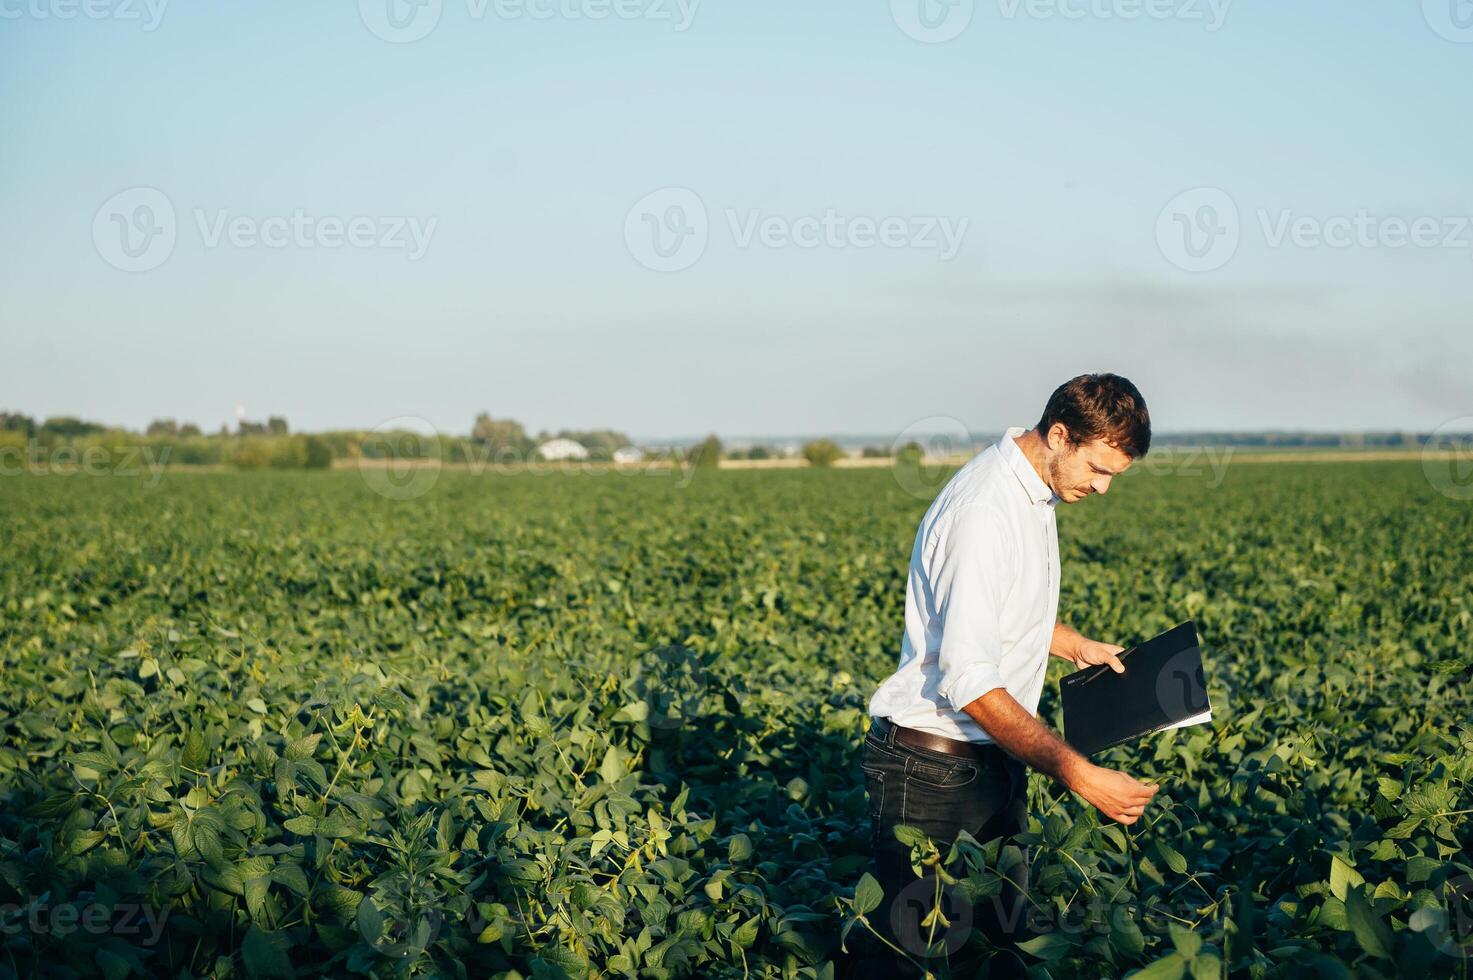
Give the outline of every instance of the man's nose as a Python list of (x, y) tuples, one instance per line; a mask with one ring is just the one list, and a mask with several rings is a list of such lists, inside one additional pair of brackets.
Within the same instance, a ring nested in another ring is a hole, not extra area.
[(1092, 486), (1096, 493), (1103, 495), (1108, 491), (1111, 481), (1111, 477), (1107, 476), (1093, 481)]

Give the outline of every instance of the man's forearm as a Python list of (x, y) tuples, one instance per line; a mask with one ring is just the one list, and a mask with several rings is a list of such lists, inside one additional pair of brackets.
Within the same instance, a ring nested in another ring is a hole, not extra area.
[(963, 709), (1000, 747), (1032, 768), (1052, 776), (1071, 786), (1075, 777), (1090, 764), (1046, 726), (1021, 706), (1005, 688), (995, 688), (967, 705)]

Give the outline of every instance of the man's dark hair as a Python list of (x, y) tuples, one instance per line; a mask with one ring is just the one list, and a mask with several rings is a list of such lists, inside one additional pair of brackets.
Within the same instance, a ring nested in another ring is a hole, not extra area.
[(1151, 434), (1149, 413), (1143, 396), (1128, 379), (1114, 374), (1102, 373), (1082, 375), (1069, 380), (1054, 391), (1036, 427), (1037, 432), (1044, 438), (1055, 423), (1061, 423), (1067, 428), (1071, 446), (1101, 440), (1134, 458), (1144, 457), (1149, 449)]

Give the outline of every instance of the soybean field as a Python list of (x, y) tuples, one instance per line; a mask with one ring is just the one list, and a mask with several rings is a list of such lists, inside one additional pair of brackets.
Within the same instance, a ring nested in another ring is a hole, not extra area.
[[(0, 479), (0, 976), (842, 977), (841, 945), (863, 948), (879, 898), (867, 876), (870, 820), (858, 762), (871, 692), (897, 659), (911, 537), (936, 485), (884, 469), (521, 474), (443, 472), (419, 495), (388, 493), (356, 471), (167, 473), (160, 479), (53, 474)], [(906, 951), (939, 977), (986, 950), (964, 908), (995, 893), (1022, 847), (1032, 855), (1033, 968), (1038, 977), (1318, 977), (1467, 976), (1473, 945), (1473, 725), (1467, 696), (1473, 631), (1473, 506), (1433, 486), (1416, 463), (1239, 463), (1220, 475), (1148, 471), (1122, 477), (1107, 496), (1059, 508), (1064, 620), (1090, 636), (1128, 645), (1194, 618), (1202, 634), (1215, 722), (1110, 750), (1102, 760), (1164, 787), (1128, 834), (1042, 775), (1032, 776), (1030, 829), (1020, 840), (913, 846), (917, 865), (961, 896), (930, 948)], [(1057, 684), (1049, 683), (1041, 713), (1058, 725)]]

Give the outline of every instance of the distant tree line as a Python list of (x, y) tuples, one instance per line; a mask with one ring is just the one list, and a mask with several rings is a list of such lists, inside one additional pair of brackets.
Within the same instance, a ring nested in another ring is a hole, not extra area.
[[(38, 459), (62, 447), (79, 452), (94, 448), (114, 452), (147, 447), (155, 458), (170, 464), (231, 466), (241, 468), (328, 468), (335, 460), (407, 458), (436, 459), (449, 463), (518, 463), (533, 459), (538, 446), (552, 439), (567, 439), (584, 447), (590, 460), (605, 461), (633, 443), (626, 433), (608, 429), (540, 431), (533, 437), (513, 418), (496, 419), (484, 411), (475, 417), (468, 435), (436, 435), (408, 431), (348, 430), (293, 434), (285, 416), (271, 415), (264, 421), (240, 420), (233, 431), (226, 425), (209, 434), (192, 422), (160, 417), (140, 433), (71, 416), (53, 416), (40, 421), (21, 412), (0, 411), (0, 451), (26, 453)], [(1428, 434), (1408, 432), (1326, 433), (1292, 432), (1229, 432), (1159, 433), (1154, 442), (1160, 446), (1220, 445), (1267, 448), (1383, 448), (1420, 447), (1431, 438)], [(766, 444), (727, 449), (714, 433), (692, 446), (648, 449), (644, 457), (652, 461), (677, 458), (695, 466), (717, 466), (722, 459), (747, 460), (779, 459), (792, 453)], [(813, 466), (830, 466), (846, 455), (845, 449), (829, 438), (807, 441), (797, 452)], [(858, 453), (865, 458), (895, 458), (902, 463), (918, 463), (925, 454), (922, 445), (911, 441), (900, 448), (866, 445)]]
[(214, 433), (205, 433), (196, 423), (169, 418), (154, 419), (141, 433), (69, 416), (54, 416), (41, 421), (20, 412), (0, 411), (0, 447), (42, 458), (61, 446), (80, 452), (96, 447), (109, 452), (148, 447), (152, 458), (172, 464), (230, 466), (240, 468), (328, 468), (338, 459), (397, 458), (439, 459), (444, 462), (517, 462), (532, 459), (537, 446), (551, 439), (569, 439), (583, 446), (592, 460), (611, 460), (615, 452), (633, 443), (625, 433), (607, 429), (542, 431), (532, 438), (515, 419), (494, 419), (484, 411), (475, 418), (469, 435), (434, 435), (408, 431), (348, 430), (293, 434), (285, 416), (271, 415), (264, 421), (240, 419), (233, 430), (224, 424)]

